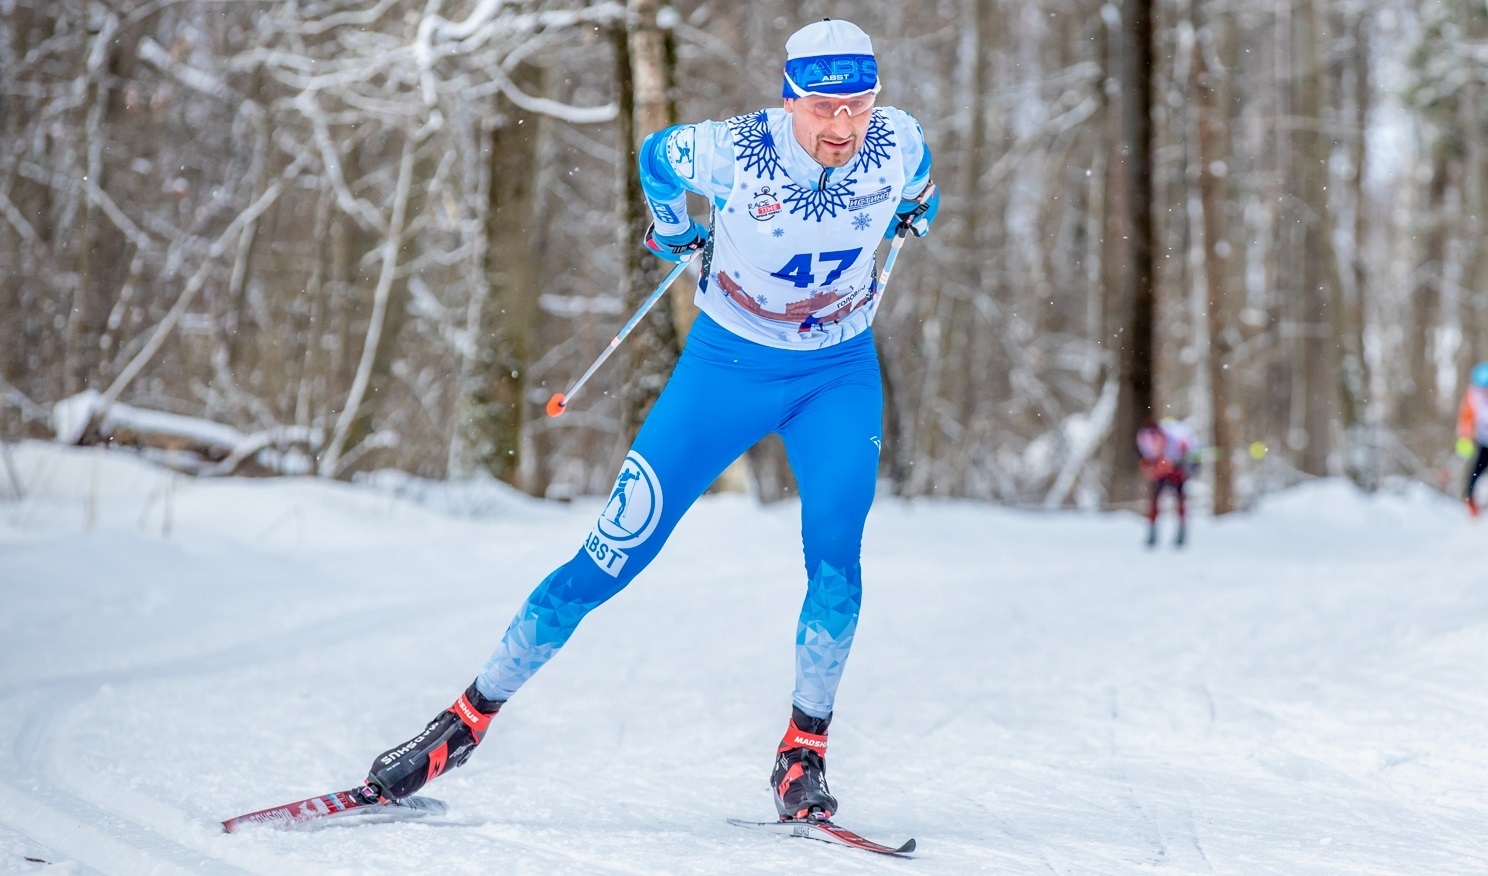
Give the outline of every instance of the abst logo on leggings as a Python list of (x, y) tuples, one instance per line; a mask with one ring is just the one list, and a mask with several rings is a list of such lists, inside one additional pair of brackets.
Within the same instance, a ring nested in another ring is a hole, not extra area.
[(654, 471), (641, 455), (633, 451), (626, 457), (609, 498), (595, 526), (585, 541), (585, 549), (600, 568), (608, 574), (617, 577), (628, 559), (630, 551), (647, 539), (658, 525), (662, 511), (662, 493), (659, 481)]

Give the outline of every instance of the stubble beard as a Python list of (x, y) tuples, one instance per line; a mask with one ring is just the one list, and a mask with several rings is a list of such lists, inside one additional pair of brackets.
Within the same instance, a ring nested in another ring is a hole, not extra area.
[(858, 149), (858, 138), (854, 137), (848, 143), (846, 148), (840, 150), (829, 147), (822, 138), (818, 138), (817, 147), (812, 156), (824, 167), (837, 168), (847, 165), (855, 155)]

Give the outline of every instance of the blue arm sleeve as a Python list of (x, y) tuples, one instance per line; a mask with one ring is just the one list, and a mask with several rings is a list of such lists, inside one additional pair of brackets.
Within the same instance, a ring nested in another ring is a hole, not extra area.
[(682, 130), (679, 125), (649, 135), (644, 141), (638, 157), (641, 184), (654, 219), (657, 232), (664, 235), (674, 235), (684, 232), (689, 226), (684, 182), (668, 159), (668, 142)]
[(708, 198), (715, 205), (726, 199), (733, 183), (733, 147), (727, 124), (705, 120), (694, 125), (674, 126), (650, 135), (644, 140), (638, 156), (641, 184), (654, 219), (657, 233), (673, 235), (685, 232), (690, 222), (687, 213), (686, 192), (690, 191)]

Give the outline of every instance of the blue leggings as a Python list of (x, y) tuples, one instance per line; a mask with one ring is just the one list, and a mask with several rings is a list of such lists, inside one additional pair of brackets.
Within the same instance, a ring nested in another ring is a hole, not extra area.
[(860, 539), (876, 486), (882, 410), (881, 379), (871, 332), (819, 350), (787, 350), (763, 346), (734, 336), (705, 315), (697, 317), (677, 366), (628, 453), (607, 503), (576, 555), (546, 578), (526, 600), (476, 681), (483, 696), (505, 701), (564, 645), (585, 615), (624, 588), (654, 558), (684, 513), (734, 459), (771, 432), (781, 435), (800, 491), (807, 588), (797, 628), (795, 705), (816, 718), (831, 714), (841, 673), (851, 647), (861, 602)]

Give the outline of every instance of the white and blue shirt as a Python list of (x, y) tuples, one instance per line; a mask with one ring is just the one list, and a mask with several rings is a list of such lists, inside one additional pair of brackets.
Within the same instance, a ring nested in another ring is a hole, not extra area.
[(726, 120), (673, 127), (648, 137), (640, 155), (641, 175), (658, 234), (679, 234), (687, 229), (686, 190), (708, 197), (712, 208), (711, 234), (695, 299), (701, 310), (739, 337), (776, 348), (817, 350), (854, 337), (870, 326), (878, 304), (874, 265), (876, 248), (893, 220), (901, 198), (918, 196), (928, 182), (930, 158), (920, 127), (910, 115), (894, 108), (876, 108), (857, 154), (842, 168), (824, 168), (794, 139), (791, 114), (782, 109), (768, 109)]

